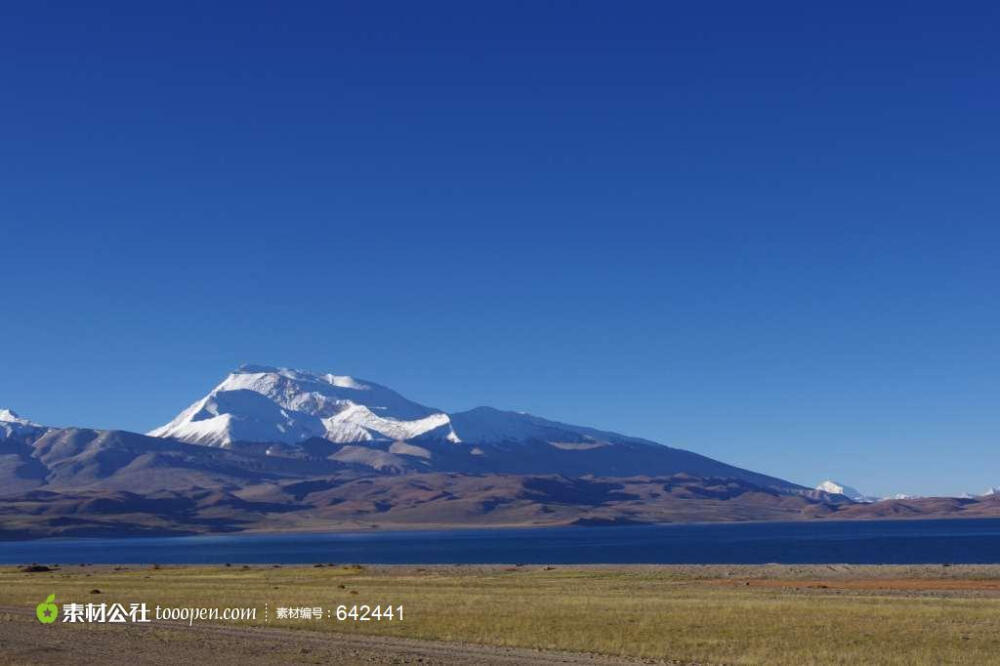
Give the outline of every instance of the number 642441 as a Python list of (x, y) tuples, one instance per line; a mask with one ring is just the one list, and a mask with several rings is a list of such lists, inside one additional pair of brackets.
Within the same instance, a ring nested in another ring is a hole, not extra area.
[(360, 604), (362, 605), (340, 605), (336, 608), (336, 612), (335, 616), (338, 621), (356, 621), (360, 622), (377, 621), (403, 621), (403, 605), (394, 606), (386, 605), (388, 606)]

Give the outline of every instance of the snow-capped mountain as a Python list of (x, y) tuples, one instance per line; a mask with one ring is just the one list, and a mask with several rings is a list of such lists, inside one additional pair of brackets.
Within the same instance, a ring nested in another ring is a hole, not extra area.
[(552, 442), (567, 449), (588, 447), (597, 448), (623, 436), (590, 428), (558, 423), (527, 414), (482, 407), (451, 414), (416, 403), (379, 384), (347, 376), (246, 364), (233, 372), (208, 394), (185, 410), (169, 423), (147, 434), (211, 446), (226, 446), (234, 442), (261, 442), (293, 444), (313, 438), (322, 438), (334, 443), (397, 442), (421, 439), (481, 443), (519, 442), (537, 440)]
[(4, 408), (0, 410), (0, 441), (9, 439), (28, 440), (33, 440), (43, 434), (49, 429), (45, 427), (20, 417), (17, 413), (9, 409)]
[(878, 498), (867, 496), (854, 488), (831, 480), (826, 480), (819, 484), (815, 489), (831, 494), (842, 495), (856, 502), (861, 502), (868, 503), (878, 501)]
[(551, 474), (624, 476), (686, 473), (701, 476), (736, 478), (770, 487), (800, 490), (800, 486), (713, 460), (698, 454), (607, 431), (561, 423), (526, 414), (482, 407), (451, 414), (416, 403), (375, 382), (339, 375), (254, 365), (240, 367), (169, 423), (150, 432), (150, 436), (213, 447), (259, 451), (274, 457), (304, 457), (372, 468), (381, 472), (448, 471), (463, 473)]
[(268, 442), (294, 444), (313, 438), (320, 438), (337, 443), (411, 440), (431, 433), (450, 441), (457, 441), (448, 415), (408, 400), (392, 390), (375, 383), (340, 375), (313, 373), (290, 369), (247, 365), (233, 372), (208, 394), (185, 410), (169, 423), (150, 432), (151, 436), (168, 437), (188, 442), (212, 446), (225, 446), (234, 442)]

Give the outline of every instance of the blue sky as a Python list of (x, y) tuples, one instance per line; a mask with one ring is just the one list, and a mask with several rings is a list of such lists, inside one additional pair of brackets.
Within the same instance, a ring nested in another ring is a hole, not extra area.
[(354, 374), (388, 385), (421, 402), (453, 411), (484, 403), (644, 436), (809, 485), (831, 477), (870, 492), (956, 493), (1000, 485), (999, 254), (1000, 56), (996, 4), (884, 3), (568, 3), (174, 3), (106, 4), (100, 9), (37, 2), (6, 7), (0, 27), (0, 290), (0, 403), (42, 423), (146, 430), (167, 420), (244, 361)]

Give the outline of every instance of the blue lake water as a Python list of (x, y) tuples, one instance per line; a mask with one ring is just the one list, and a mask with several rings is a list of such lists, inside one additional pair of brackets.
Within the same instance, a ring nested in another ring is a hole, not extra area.
[(363, 532), (106, 539), (54, 539), (0, 543), (0, 563), (176, 563), (314, 563), (453, 564), (490, 563), (561, 564), (610, 563), (1000, 563), (1000, 519), (949, 520), (763, 523), (417, 531), (369, 531)]

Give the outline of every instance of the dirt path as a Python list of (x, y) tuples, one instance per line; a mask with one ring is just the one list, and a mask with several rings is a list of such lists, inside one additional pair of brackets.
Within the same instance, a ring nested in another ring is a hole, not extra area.
[(147, 625), (41, 625), (31, 609), (0, 606), (0, 664), (52, 664), (97, 663), (110, 665), (207, 663), (213, 666), (263, 664), (401, 664), (458, 665), (564, 664), (600, 666), (611, 664), (663, 663), (632, 661), (594, 655), (450, 643), (401, 638), (257, 627), (240, 627), (152, 622)]

